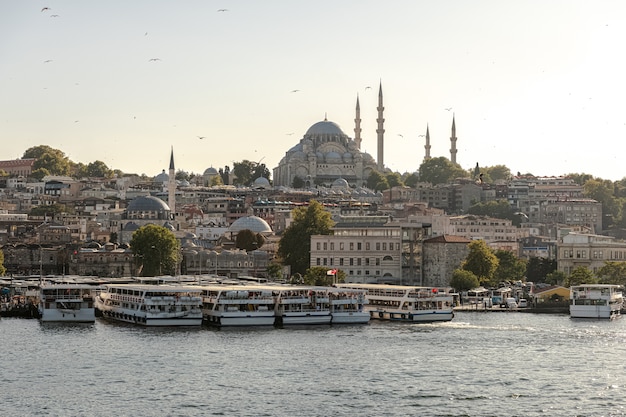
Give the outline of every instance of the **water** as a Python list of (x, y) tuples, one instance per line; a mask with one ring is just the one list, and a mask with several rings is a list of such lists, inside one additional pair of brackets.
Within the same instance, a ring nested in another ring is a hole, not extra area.
[(375, 322), (362, 326), (267, 329), (152, 329), (99, 321), (92, 325), (45, 325), (35, 320), (3, 318), (0, 322), (1, 371), (4, 378), (0, 392), (0, 416), (14, 416), (625, 416), (626, 376), (623, 360), (626, 356), (626, 318), (615, 321), (572, 321), (568, 316), (515, 313), (482, 313), (460, 312), (451, 323), (424, 325)]

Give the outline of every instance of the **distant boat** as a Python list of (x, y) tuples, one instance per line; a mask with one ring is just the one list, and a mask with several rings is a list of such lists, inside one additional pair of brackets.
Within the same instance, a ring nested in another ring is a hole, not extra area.
[(273, 326), (275, 321), (275, 302), (272, 290), (252, 285), (225, 285), (215, 284), (213, 285), (203, 285), (199, 287), (202, 291), (202, 298), (203, 302), (202, 309), (205, 323), (216, 326)]
[(612, 319), (621, 316), (621, 312), (624, 303), (623, 296), (623, 287), (619, 285), (603, 284), (582, 284), (570, 287), (570, 318), (577, 318)]
[(40, 320), (43, 322), (60, 322), (91, 323), (95, 322), (94, 293), (94, 287), (86, 284), (66, 283), (47, 283), (43, 282), (40, 288), (39, 307)]
[(341, 283), (335, 287), (351, 289), (361, 289), (367, 291), (365, 308), (373, 319), (409, 322), (428, 322), (451, 321), (454, 316), (453, 308), (454, 296), (443, 289), (428, 287), (375, 284)]
[(164, 284), (160, 285), (140, 284), (106, 284), (96, 298), (95, 305), (104, 318), (112, 320), (148, 326), (200, 326), (202, 322), (202, 301), (200, 287)]

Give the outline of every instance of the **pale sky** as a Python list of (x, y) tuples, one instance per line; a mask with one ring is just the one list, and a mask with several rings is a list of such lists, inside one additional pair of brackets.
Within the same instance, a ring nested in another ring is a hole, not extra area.
[(327, 116), (353, 138), (356, 97), (360, 96), (363, 149), (376, 159), (377, 91), (382, 81), (385, 111), (385, 166), (399, 172), (416, 172), (425, 155), (423, 134), (429, 124), (433, 157), (449, 156), (452, 114), (456, 114), (457, 162), (465, 168), (503, 164), (513, 171), (544, 176), (583, 172), (614, 181), (626, 177), (626, 47), (626, 5), (625, 1), (567, 0), (431, 0), (427, 1), (319, 0), (124, 1), (0, 0), (0, 160), (20, 158), (27, 148), (44, 144), (63, 151), (74, 162), (88, 163), (99, 160), (122, 172), (155, 175), (167, 168), (172, 145), (177, 169), (198, 173), (244, 160), (263, 161), (271, 171), (312, 125)]

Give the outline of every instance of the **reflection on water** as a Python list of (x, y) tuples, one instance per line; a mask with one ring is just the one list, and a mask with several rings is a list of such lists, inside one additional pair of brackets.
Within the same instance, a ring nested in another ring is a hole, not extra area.
[(0, 405), (1, 415), (150, 416), (195, 415), (288, 416), (368, 415), (385, 416), (503, 416), (568, 416), (625, 415), (623, 403), (626, 374), (622, 362), (626, 349), (626, 321), (575, 321), (566, 316), (516, 313), (459, 313), (452, 322), (432, 324), (374, 322), (364, 326), (323, 326), (276, 329), (149, 328), (97, 320), (95, 324), (42, 324), (35, 320), (2, 319), (0, 344), (3, 354), (0, 369), (5, 378)]

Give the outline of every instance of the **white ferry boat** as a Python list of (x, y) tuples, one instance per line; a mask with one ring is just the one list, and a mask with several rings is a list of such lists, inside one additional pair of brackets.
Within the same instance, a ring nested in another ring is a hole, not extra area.
[(276, 320), (276, 324), (280, 326), (287, 325), (330, 324), (332, 318), (330, 310), (328, 292), (324, 289), (309, 287), (290, 286), (284, 287), (274, 287), (268, 286), (267, 288), (272, 289), (275, 296), (276, 304), (275, 308)]
[(205, 323), (217, 326), (272, 326), (275, 322), (275, 300), (271, 289), (263, 288), (252, 285), (221, 285), (217, 284), (201, 286), (203, 304), (202, 310)]
[(104, 318), (147, 326), (200, 326), (202, 322), (202, 302), (201, 291), (199, 287), (166, 284), (160, 285), (138, 284), (106, 284), (96, 298), (95, 306), (102, 314)]
[(42, 283), (40, 287), (39, 303), (38, 308), (41, 322), (62, 322), (85, 323), (95, 323), (94, 294), (95, 290), (94, 286), (85, 284), (69, 283)]
[(369, 322), (370, 318), (370, 313), (364, 309), (366, 301), (366, 290), (361, 289), (341, 288), (335, 288), (331, 287), (326, 289), (330, 300), (331, 320), (331, 324), (364, 324)]
[(601, 284), (584, 284), (570, 287), (570, 318), (589, 318), (610, 319), (619, 317), (624, 304), (623, 295), (623, 287), (619, 285)]
[(338, 288), (362, 289), (367, 291), (365, 308), (373, 319), (409, 322), (428, 322), (451, 321), (454, 316), (453, 308), (454, 300), (453, 294), (449, 293), (442, 289), (429, 287), (376, 284), (341, 283), (334, 285)]

